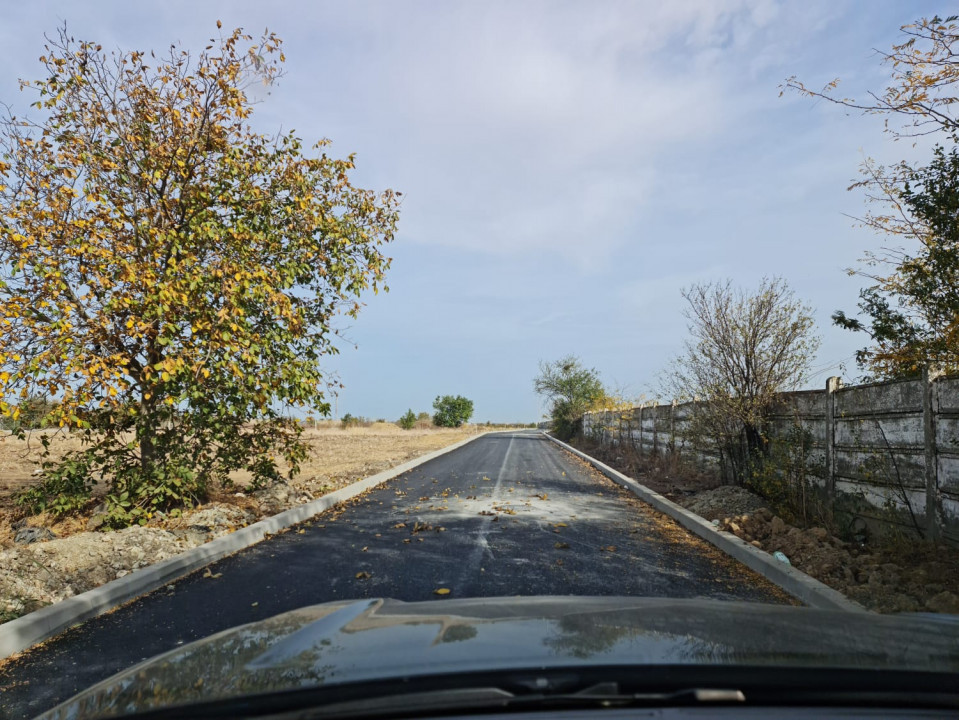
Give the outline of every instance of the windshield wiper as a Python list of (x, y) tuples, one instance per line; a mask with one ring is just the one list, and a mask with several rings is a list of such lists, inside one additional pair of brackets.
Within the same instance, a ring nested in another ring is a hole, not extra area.
[(665, 693), (623, 693), (616, 682), (602, 682), (575, 692), (564, 693), (534, 692), (521, 694), (498, 687), (486, 687), (440, 690), (354, 700), (333, 704), (290, 716), (303, 720), (310, 718), (329, 718), (374, 717), (387, 713), (394, 714), (402, 707), (402, 714), (421, 713), (441, 710), (445, 712), (466, 709), (480, 711), (495, 709), (552, 709), (582, 707), (613, 707), (707, 705), (745, 702), (745, 696), (740, 690), (716, 688), (691, 688)]

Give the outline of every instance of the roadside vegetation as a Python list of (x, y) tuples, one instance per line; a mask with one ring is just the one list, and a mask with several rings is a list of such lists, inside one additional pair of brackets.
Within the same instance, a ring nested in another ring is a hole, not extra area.
[(602, 406), (607, 394), (596, 370), (585, 367), (577, 356), (571, 354), (553, 362), (540, 361), (539, 374), (534, 379), (534, 389), (548, 405), (551, 430), (559, 438), (565, 440), (571, 438), (580, 428), (581, 418), (585, 412)]
[(959, 85), (959, 16), (923, 18), (900, 29), (907, 38), (887, 52), (877, 51), (883, 65), (890, 69), (890, 80), (885, 89), (861, 101), (838, 95), (838, 77), (817, 91), (793, 76), (786, 81), (781, 90), (797, 92), (814, 100), (824, 100), (846, 108), (885, 117), (885, 132), (895, 140), (911, 141), (925, 136), (936, 141), (927, 162), (898, 162), (886, 167), (868, 158), (861, 164), (861, 179), (849, 188), (864, 192), (870, 208), (859, 222), (884, 240), (863, 258), (861, 266), (848, 271), (868, 282), (860, 294), (858, 317), (839, 310), (832, 316), (836, 325), (869, 337), (869, 344), (856, 355), (865, 379), (892, 379), (919, 376), (923, 364), (936, 364), (949, 373), (959, 371), (959, 174), (957, 96)]
[(334, 317), (359, 313), (361, 293), (382, 288), (391, 259), (382, 252), (396, 230), (398, 202), (395, 192), (376, 193), (351, 184), (354, 158), (332, 159), (320, 145), (308, 150), (294, 133), (262, 135), (251, 128), (254, 103), (247, 88), (277, 82), (284, 59), (281, 40), (269, 31), (257, 39), (238, 30), (220, 34), (198, 55), (174, 45), (165, 53), (106, 51), (98, 43), (76, 40), (64, 28), (50, 38), (42, 59), (47, 76), (21, 85), (34, 98), (31, 117), (7, 117), (0, 125), (0, 411), (11, 428), (22, 432), (27, 414), (31, 425), (68, 430), (81, 446), (62, 456), (43, 455), (41, 480), (19, 498), (27, 513), (81, 511), (102, 487), (108, 527), (121, 527), (199, 503), (243, 470), (257, 487), (295, 476), (307, 454), (300, 424), (290, 419), (292, 410), (330, 412), (322, 359), (336, 351)]
[(763, 430), (778, 393), (799, 389), (807, 379), (811, 362), (819, 346), (819, 339), (815, 334), (811, 308), (798, 301), (783, 279), (764, 279), (753, 294), (733, 287), (730, 281), (690, 286), (681, 293), (687, 302), (685, 313), (690, 335), (683, 352), (671, 363), (662, 380), (664, 394), (682, 402), (695, 399), (703, 401), (695, 405), (690, 436), (697, 449), (717, 455), (725, 483), (746, 484), (769, 457), (769, 440)]
[(470, 420), (473, 414), (474, 407), (472, 401), (462, 396), (445, 395), (439, 396), (434, 400), (433, 407), (435, 412), (432, 418), (434, 424), (438, 427), (459, 427)]

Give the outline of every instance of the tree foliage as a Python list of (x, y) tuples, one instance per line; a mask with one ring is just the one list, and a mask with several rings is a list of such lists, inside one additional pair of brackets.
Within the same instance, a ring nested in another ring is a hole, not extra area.
[(764, 423), (778, 393), (795, 389), (804, 382), (811, 361), (819, 346), (810, 309), (795, 298), (782, 279), (764, 279), (754, 295), (735, 288), (729, 281), (691, 286), (683, 290), (690, 337), (685, 343), (685, 351), (665, 374), (665, 387), (674, 397), (702, 401), (694, 406), (693, 434), (719, 454), (727, 480), (744, 481), (750, 458), (765, 451)]
[(21, 86), (35, 94), (35, 118), (7, 117), (0, 132), (0, 408), (15, 418), (15, 399), (44, 394), (57, 400), (50, 421), (80, 432), (86, 447), (48, 470), (49, 478), (105, 478), (117, 524), (146, 519), (152, 512), (201, 499), (212, 482), (226, 482), (230, 471), (245, 467), (259, 483), (277, 477), (279, 456), (295, 471), (305, 452), (298, 424), (285, 418), (278, 408), (293, 406), (329, 411), (320, 359), (336, 351), (333, 319), (340, 311), (355, 317), (362, 291), (380, 288), (390, 261), (380, 250), (393, 236), (397, 215), (395, 197), (354, 187), (348, 178), (355, 160), (328, 158), (321, 142), (309, 154), (295, 133), (265, 135), (252, 131), (250, 83), (271, 84), (281, 73), (281, 40), (269, 32), (256, 41), (238, 29), (215, 39), (198, 56), (173, 45), (165, 56), (136, 51), (107, 53), (96, 43), (75, 40), (63, 30), (48, 42), (42, 61), (47, 77)]
[(539, 367), (540, 373), (534, 380), (534, 390), (548, 402), (553, 431), (560, 439), (568, 439), (575, 434), (577, 425), (583, 414), (597, 406), (606, 395), (604, 388), (595, 369), (586, 368), (575, 355), (570, 354), (554, 362), (540, 362)]
[(409, 408), (408, 411), (398, 420), (398, 424), (402, 429), (409, 430), (413, 429), (415, 427), (417, 420), (416, 414)]
[(884, 229), (896, 228), (895, 235), (914, 239), (913, 250), (888, 251), (879, 267), (891, 269), (887, 272), (859, 271), (860, 275), (868, 278), (874, 283), (860, 292), (859, 310), (866, 322), (838, 310), (833, 316), (834, 322), (844, 328), (869, 334), (872, 344), (857, 352), (857, 363), (871, 376), (889, 378), (915, 377), (920, 373), (923, 364), (934, 363), (951, 372), (959, 371), (959, 156), (954, 146), (949, 150), (937, 145), (930, 166), (907, 171), (900, 186), (888, 188), (889, 205), (897, 210), (898, 216), (885, 222)]
[(434, 400), (433, 407), (435, 412), (432, 418), (434, 425), (441, 427), (459, 427), (469, 420), (473, 414), (473, 402), (462, 396), (445, 395), (439, 396)]
[[(924, 18), (900, 28), (907, 39), (893, 46), (890, 52), (877, 51), (882, 63), (891, 67), (891, 81), (882, 93), (869, 93), (869, 100), (858, 100), (836, 95), (840, 79), (833, 79), (819, 91), (811, 89), (793, 75), (781, 85), (781, 91), (792, 90), (808, 97), (818, 98), (869, 114), (884, 115), (886, 130), (896, 138), (943, 133), (952, 136), (959, 130), (959, 118), (956, 113), (958, 102), (955, 86), (959, 79), (959, 16)], [(890, 123), (890, 119), (899, 119), (903, 124)]]
[(850, 188), (863, 190), (871, 207), (860, 222), (888, 239), (879, 249), (867, 253), (860, 268), (849, 271), (870, 282), (860, 293), (859, 310), (864, 320), (837, 310), (832, 319), (840, 327), (869, 334), (873, 343), (857, 352), (857, 361), (868, 379), (917, 376), (923, 364), (937, 363), (952, 371), (959, 370), (959, 302), (957, 228), (957, 183), (959, 167), (955, 149), (959, 127), (956, 90), (959, 85), (959, 27), (956, 15), (943, 19), (937, 16), (901, 27), (908, 38), (880, 56), (891, 69), (891, 81), (884, 91), (865, 102), (835, 96), (838, 80), (831, 81), (822, 91), (812, 91), (793, 77), (784, 86), (810, 97), (821, 98), (868, 113), (885, 115), (886, 129), (895, 139), (934, 134), (941, 139), (934, 149), (932, 162), (925, 166), (903, 161), (886, 167), (867, 159), (861, 168), (862, 178)]

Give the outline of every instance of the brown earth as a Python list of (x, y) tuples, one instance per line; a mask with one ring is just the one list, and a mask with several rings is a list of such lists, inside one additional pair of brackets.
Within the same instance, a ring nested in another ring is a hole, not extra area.
[[(35, 474), (41, 446), (35, 437), (25, 442), (9, 436), (0, 441), (0, 623), (40, 607), (85, 591), (247, 525), (391, 467), (476, 434), (480, 428), (474, 426), (460, 429), (416, 429), (405, 431), (390, 423), (375, 423), (370, 426), (345, 429), (330, 424), (303, 433), (312, 453), (302, 465), (301, 473), (288, 483), (280, 483), (256, 492), (247, 491), (244, 475), (236, 474), (234, 488), (217, 490), (208, 501), (176, 518), (159, 516), (146, 527), (136, 527), (114, 532), (91, 532), (91, 513), (56, 520), (44, 514), (24, 519), (14, 503), (14, 492), (38, 481)], [(14, 544), (15, 532), (24, 527), (51, 530), (57, 538), (29, 544)], [(59, 454), (80, 446), (76, 438), (56, 438), (53, 451)]]
[(578, 447), (680, 505), (717, 524), (718, 529), (730, 532), (768, 553), (782, 552), (793, 566), (841, 592), (870, 610), (886, 613), (903, 612), (935, 612), (959, 614), (959, 548), (923, 542), (909, 538), (887, 539), (870, 544), (842, 539), (825, 527), (800, 528), (787, 523), (767, 507), (767, 500), (745, 488), (720, 485), (716, 477), (664, 460), (656, 460), (582, 441), (576, 443)]

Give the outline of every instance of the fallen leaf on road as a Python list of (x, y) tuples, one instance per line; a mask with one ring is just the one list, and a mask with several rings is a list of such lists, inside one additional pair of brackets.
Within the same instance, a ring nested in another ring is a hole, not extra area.
[(253, 602), (252, 604), (251, 602), (251, 607), (256, 607), (258, 606), (258, 602)]
[(444, 596), (442, 595), (447, 595), (451, 593), (450, 589), (446, 588), (439, 588), (435, 590), (434, 589), (434, 594)]
[(304, 529), (299, 529), (298, 531), (297, 529), (297, 534), (305, 534), (306, 532), (306, 530)]
[(544, 501), (548, 500), (548, 493), (542, 493), (535, 496), (539, 498)]
[(617, 551), (617, 547), (613, 545), (609, 545), (609, 546), (602, 547), (601, 550), (609, 552), (615, 552)]
[(406, 524), (401, 522), (402, 523), (398, 523), (393, 526), (395, 529), (404, 528), (406, 527)]
[(558, 542), (554, 543), (554, 548), (559, 549), (567, 549), (569, 548), (569, 544), (564, 542)]
[(207, 578), (211, 578), (215, 579), (221, 577), (223, 573), (219, 573), (213, 574), (211, 570), (208, 568), (202, 577)]
[(554, 524), (554, 527), (560, 528), (563, 527), (568, 527), (566, 523), (560, 522)]
[(363, 546), (365, 547), (361, 548), (361, 552), (367, 552), (368, 550), (368, 546)]
[(419, 498), (419, 501), (424, 502), (422, 501), (427, 501), (431, 498), (428, 496), (423, 496)]
[(365, 571), (361, 571), (356, 573), (355, 578), (358, 579), (367, 579), (371, 577), (370, 573)]
[(404, 545), (405, 544), (407, 544), (411, 543), (411, 539), (407, 538), (403, 540)]

